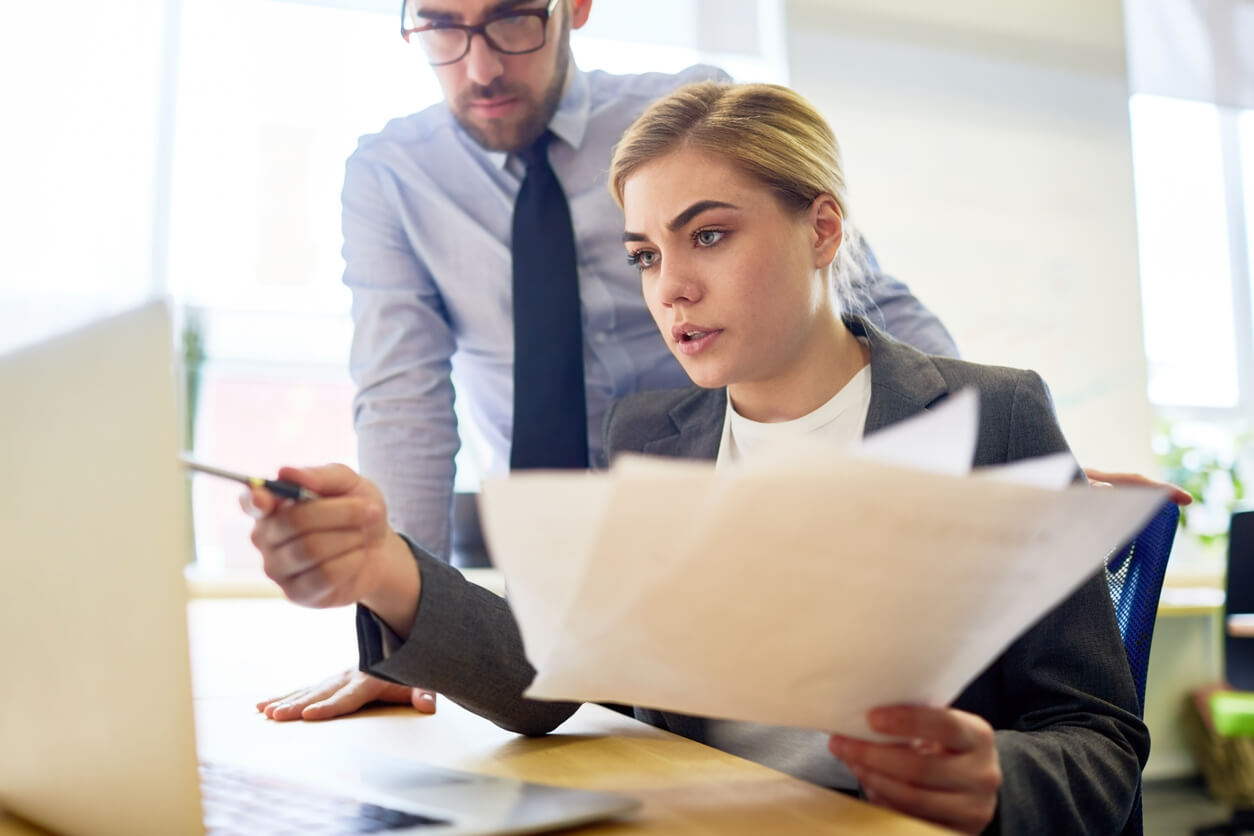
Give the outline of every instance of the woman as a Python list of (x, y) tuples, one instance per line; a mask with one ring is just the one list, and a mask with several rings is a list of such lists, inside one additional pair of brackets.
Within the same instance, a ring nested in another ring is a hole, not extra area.
[[(625, 210), (627, 257), (640, 269), (645, 298), (664, 338), (698, 388), (683, 392), (639, 394), (617, 403), (606, 418), (606, 448), (716, 459), (720, 464), (753, 456), (764, 441), (785, 436), (814, 435), (847, 442), (927, 408), (967, 385), (980, 390), (981, 422), (975, 466), (1067, 450), (1042, 381), (1032, 373), (928, 357), (877, 332), (864, 320), (852, 315), (859, 269), (859, 238), (849, 225), (837, 141), (821, 117), (797, 93), (774, 86), (701, 84), (684, 88), (647, 110), (620, 142), (611, 171), (611, 187)], [(1104, 579), (1097, 576), (1021, 639), (958, 698), (953, 709), (896, 708), (871, 717), (873, 728), (926, 742), (914, 748), (832, 738), (831, 751), (850, 765), (869, 798), (972, 832), (986, 828), (998, 813), (1002, 832), (1119, 832), (1132, 804), (1148, 746)], [(709, 720), (702, 736), (716, 745), (749, 743), (749, 750), (771, 751), (749, 733)]]
[[(687, 391), (640, 394), (622, 401), (606, 416), (607, 451), (632, 450), (729, 462), (751, 457), (769, 437), (811, 435), (849, 441), (918, 412), (967, 385), (981, 394), (981, 422), (975, 465), (991, 464), (1067, 450), (1042, 381), (1031, 373), (929, 357), (883, 336), (852, 312), (859, 265), (858, 239), (849, 224), (838, 149), (829, 127), (803, 98), (779, 86), (702, 84), (686, 87), (653, 105), (622, 138), (611, 169), (612, 189), (625, 210), (627, 256), (641, 271), (643, 292), (660, 332), (697, 386)], [(1148, 744), (1104, 580), (1096, 576), (1008, 649), (950, 707), (886, 706), (870, 716), (871, 727), (913, 743), (875, 744), (801, 730), (758, 726), (637, 709), (641, 719), (833, 787), (860, 787), (869, 800), (969, 833), (1116, 833), (1133, 805)], [(269, 573), (294, 601), (320, 607), (358, 601), (363, 670), (394, 681), (438, 691), (504, 727), (527, 734), (547, 733), (579, 706), (528, 700), (520, 696), (533, 677), (507, 604), (390, 531), (378, 489), (343, 467), (279, 472), (330, 499), (281, 507), (266, 493), (254, 490), (250, 500), (262, 515), (253, 534)]]

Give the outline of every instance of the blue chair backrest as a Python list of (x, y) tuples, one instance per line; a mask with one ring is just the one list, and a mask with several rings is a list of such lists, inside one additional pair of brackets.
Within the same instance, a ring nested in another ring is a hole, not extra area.
[(1106, 569), (1107, 579), (1123, 642), (1136, 687), (1139, 706), (1143, 714), (1147, 672), (1152, 637), (1161, 589), (1179, 518), (1179, 508), (1167, 501), (1135, 539), (1108, 560)]
[[(1139, 714), (1143, 716), (1147, 673), (1152, 637), (1162, 585), (1178, 522), (1179, 509), (1173, 502), (1166, 502), (1135, 539), (1114, 554), (1107, 562), (1106, 575), (1121, 635), (1136, 688)], [(1139, 788), (1132, 812), (1121, 836), (1140, 836), (1143, 832), (1142, 798)]]

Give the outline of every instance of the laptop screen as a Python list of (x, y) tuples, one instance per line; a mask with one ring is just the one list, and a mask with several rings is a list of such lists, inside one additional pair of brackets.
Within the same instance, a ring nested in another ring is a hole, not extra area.
[(177, 464), (178, 440), (169, 315), (163, 303), (153, 303), (0, 358), (0, 473), (4, 474), (0, 507), (0, 670), (18, 674), (0, 698), (0, 807), (56, 830), (81, 834), (200, 833), (201, 829), (182, 570), (189, 554), (184, 481)]

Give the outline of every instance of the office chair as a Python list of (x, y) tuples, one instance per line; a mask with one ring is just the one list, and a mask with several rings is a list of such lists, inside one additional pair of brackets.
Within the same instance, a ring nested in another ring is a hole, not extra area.
[(456, 492), (453, 498), (453, 511), (451, 535), (451, 548), (450, 563), (459, 568), (491, 568), (492, 563), (486, 547), (477, 507), (478, 493)]
[[(1206, 774), (1213, 793), (1234, 807), (1231, 817), (1226, 821), (1194, 830), (1195, 836), (1216, 836), (1254, 832), (1254, 807), (1250, 803), (1249, 781), (1251, 758), (1249, 727), (1254, 722), (1249, 705), (1250, 694), (1231, 692), (1254, 692), (1254, 638), (1230, 636), (1225, 628), (1230, 615), (1254, 613), (1254, 510), (1232, 513), (1229, 533), (1224, 606), (1224, 671), (1226, 686), (1207, 695), (1217, 737), (1215, 745), (1225, 756), (1214, 764), (1203, 763), (1204, 770), (1219, 770), (1220, 774)], [(1213, 753), (1201, 747), (1201, 760)], [(1216, 786), (1222, 782), (1225, 792), (1216, 792)]]
[[(1224, 614), (1225, 626), (1230, 615), (1254, 613), (1254, 510), (1232, 513), (1229, 534)], [(1224, 654), (1225, 679), (1232, 688), (1244, 691), (1254, 691), (1254, 638), (1231, 636), (1225, 629)]]
[[(1166, 502), (1140, 533), (1126, 546), (1116, 551), (1106, 564), (1106, 576), (1120, 631), (1137, 693), (1138, 716), (1143, 716), (1147, 674), (1151, 642), (1161, 589), (1179, 518), (1179, 509), (1173, 502)], [(1134, 807), (1123, 832), (1127, 836), (1141, 836), (1143, 829), (1141, 793), (1139, 789)]]
[(1122, 638), (1136, 687), (1139, 707), (1143, 713), (1149, 655), (1161, 589), (1179, 518), (1179, 510), (1174, 503), (1166, 502), (1140, 533), (1127, 545), (1107, 561), (1106, 575)]

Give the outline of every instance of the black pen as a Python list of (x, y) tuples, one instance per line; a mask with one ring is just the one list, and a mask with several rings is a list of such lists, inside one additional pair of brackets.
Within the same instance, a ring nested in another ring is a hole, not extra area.
[(318, 494), (292, 482), (283, 480), (273, 480), (241, 474), (197, 462), (185, 456), (179, 458), (186, 469), (242, 483), (251, 487), (263, 488), (279, 497), (299, 501), (309, 501), (321, 498)]

